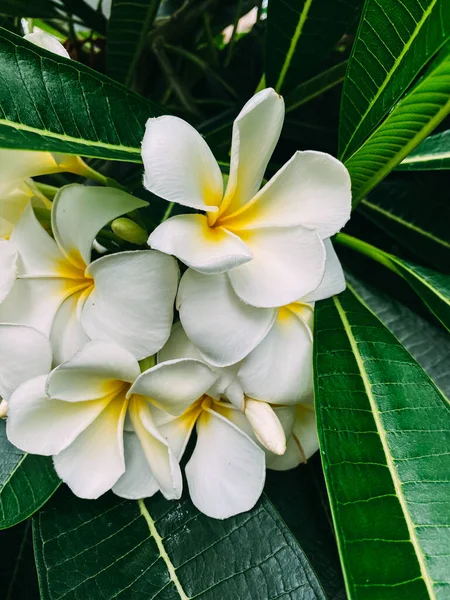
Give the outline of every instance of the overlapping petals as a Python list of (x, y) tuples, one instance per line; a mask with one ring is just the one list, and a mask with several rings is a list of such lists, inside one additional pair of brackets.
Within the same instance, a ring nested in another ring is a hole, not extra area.
[(203, 139), (189, 125), (174, 117), (162, 117), (148, 121), (142, 152), (145, 169), (144, 184), (151, 191), (170, 201), (205, 210), (207, 215), (179, 215), (164, 222), (150, 235), (149, 244), (160, 251), (174, 255), (192, 269), (205, 274), (226, 274), (234, 291), (245, 303), (258, 307), (277, 307), (293, 302), (315, 290), (324, 275), (326, 250), (323, 241), (338, 231), (349, 218), (351, 202), (349, 174), (341, 162), (321, 152), (299, 152), (259, 191), (265, 169), (279, 137), (284, 117), (284, 102), (274, 90), (266, 89), (255, 95), (243, 109), (234, 123), (230, 171), (226, 192), (222, 198), (219, 180), (219, 169)]
[(54, 201), (52, 209), (52, 228), (55, 239), (51, 238), (38, 222), (30, 204), (25, 210), (8, 243), (17, 251), (17, 280), (0, 307), (0, 321), (26, 324), (35, 327), (51, 338), (54, 345), (54, 358), (56, 363), (66, 360), (82, 347), (88, 338), (110, 340), (120, 343), (140, 359), (158, 351), (169, 336), (173, 315), (173, 305), (178, 279), (178, 268), (173, 258), (154, 251), (125, 252), (103, 257), (91, 263), (91, 250), (94, 238), (102, 227), (118, 216), (145, 205), (142, 201), (116, 189), (104, 188), (87, 188), (83, 186), (73, 185), (61, 189)]

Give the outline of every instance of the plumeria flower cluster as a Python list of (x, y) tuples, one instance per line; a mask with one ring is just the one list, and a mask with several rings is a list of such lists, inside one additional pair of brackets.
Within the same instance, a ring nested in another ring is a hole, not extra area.
[[(266, 468), (286, 470), (306, 461), (318, 448), (313, 401), (312, 354), (314, 303), (344, 290), (344, 276), (330, 239), (348, 221), (351, 206), (350, 179), (345, 167), (333, 157), (319, 152), (298, 152), (261, 188), (264, 174), (280, 134), (284, 117), (284, 100), (270, 88), (259, 92), (247, 103), (234, 123), (230, 170), (225, 191), (222, 173), (204, 139), (188, 124), (179, 118), (166, 116), (148, 120), (142, 146), (145, 188), (166, 200), (191, 208), (191, 212), (171, 217), (155, 228), (147, 241), (150, 248), (95, 255), (93, 248), (99, 232), (114, 220), (146, 206), (144, 202), (116, 188), (69, 185), (59, 189), (51, 203), (30, 177), (65, 170), (81, 173), (88, 168), (79, 158), (3, 150), (0, 163), (6, 165), (0, 196), (2, 212), (0, 250), (0, 392), (9, 440), (24, 452), (52, 456), (57, 474), (79, 497), (95, 499), (109, 490), (122, 497), (136, 500), (160, 492), (168, 499), (180, 498), (183, 488), (182, 460), (190, 441), (185, 474), (192, 502), (206, 515), (222, 519), (251, 509), (263, 490)], [(29, 40), (62, 54), (57, 41), (40, 34)], [(38, 218), (38, 207), (51, 211), (50, 228), (45, 229)], [(187, 267), (181, 279), (178, 260)], [(174, 324), (174, 304), (180, 317)]]

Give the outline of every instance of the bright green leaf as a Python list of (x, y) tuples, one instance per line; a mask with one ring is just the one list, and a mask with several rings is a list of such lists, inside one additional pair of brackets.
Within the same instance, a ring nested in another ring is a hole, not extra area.
[(395, 107), (385, 120), (364, 143), (345, 163), (351, 175), (352, 181), (353, 205), (357, 204), (364, 197), (398, 165), (450, 112), (450, 45), (446, 45), (423, 77), (414, 87)]
[(310, 101), (342, 82), (344, 79), (348, 61), (343, 61), (297, 86), (289, 93), (285, 99), (287, 113)]
[(407, 282), (444, 326), (450, 331), (450, 276), (416, 264), (382, 250), (368, 243), (343, 233), (336, 236), (336, 241), (359, 252), (384, 265), (402, 277)]
[(343, 34), (347, 33), (356, 26), (363, 0), (284, 0), (269, 2), (267, 20), (266, 55), (266, 83), (282, 93), (290, 92), (295, 86), (316, 75), (334, 49)]
[(315, 316), (315, 394), (321, 452), (336, 532), (350, 600), (426, 600), (446, 597), (450, 583), (449, 557), (450, 519), (449, 471), (450, 467), (450, 415), (449, 404), (423, 370), (400, 343), (360, 301), (352, 291), (317, 304)]
[(146, 120), (160, 111), (155, 105), (112, 80), (81, 64), (50, 53), (1, 28), (0, 30), (0, 147), (33, 150), (45, 150), (113, 160), (141, 162), (140, 149)]
[(93, 501), (80, 500), (63, 488), (49, 506), (40, 511), (34, 521), (35, 552), (42, 600), (78, 600), (82, 599), (97, 600), (120, 597), (129, 600), (141, 600), (145, 598), (221, 600), (228, 598), (243, 600), (325, 600), (325, 596), (303, 552), (269, 501), (263, 498), (252, 511), (224, 521), (210, 519), (198, 512), (189, 501), (166, 501), (160, 494), (145, 501), (127, 501), (110, 494)]
[(111, 14), (108, 25), (107, 63), (109, 76), (127, 85), (131, 85), (136, 67), (147, 37), (148, 32), (156, 16), (161, 0), (135, 0), (131, 3), (127, 0), (112, 0)]
[(60, 481), (54, 470), (51, 458), (26, 454), (14, 447), (8, 440), (6, 436), (6, 424), (3, 418), (0, 422), (0, 529), (8, 528), (26, 519), (39, 509), (53, 494), (60, 485)]
[(405, 170), (409, 171), (424, 170), (442, 170), (450, 169), (450, 130), (431, 136), (426, 139), (410, 154), (405, 158), (397, 168), (397, 170)]
[(361, 147), (363, 143), (409, 87), (426, 64), (450, 38), (450, 3), (446, 0), (367, 0), (352, 52), (343, 92), (341, 107), (339, 150), (339, 157), (345, 161)]

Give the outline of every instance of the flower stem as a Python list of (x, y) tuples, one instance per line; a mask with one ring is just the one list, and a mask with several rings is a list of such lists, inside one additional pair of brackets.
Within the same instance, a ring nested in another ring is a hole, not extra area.
[(174, 207), (175, 202), (170, 202), (161, 220), (161, 223), (168, 219), (170, 216)]
[(400, 276), (400, 272), (391, 258), (390, 254), (366, 242), (344, 233), (338, 233), (334, 239), (339, 244), (350, 248), (381, 264)]

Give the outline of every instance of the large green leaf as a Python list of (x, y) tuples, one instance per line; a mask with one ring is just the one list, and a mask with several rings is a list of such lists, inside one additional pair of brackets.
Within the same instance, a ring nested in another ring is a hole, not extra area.
[(359, 300), (352, 291), (348, 290), (341, 295), (317, 304), (315, 316), (315, 389), (317, 417), (322, 458), (349, 598), (353, 600), (394, 600), (448, 598), (450, 579), (449, 559), (450, 519), (449, 471), (450, 467), (450, 411), (448, 403), (424, 371), (401, 344)]
[(356, 27), (359, 12), (363, 4), (363, 0), (284, 0), (269, 2), (268, 6), (265, 68), (267, 84), (284, 93), (291, 91), (295, 86), (316, 75), (324, 65), (340, 38), (351, 29)]
[[(393, 170), (450, 112), (450, 43), (441, 52), (422, 78), (413, 88), (395, 107), (386, 119), (345, 163), (351, 174), (352, 182), (353, 203), (356, 204)], [(446, 5), (450, 8), (450, 2)]]
[(0, 30), (0, 147), (33, 150), (45, 150), (113, 160), (140, 162), (140, 148), (146, 120), (159, 113), (155, 105), (112, 80), (81, 64), (50, 53), (1, 28)]
[[(379, 227), (392, 236), (396, 241), (400, 242), (422, 260), (426, 260), (430, 266), (449, 271), (450, 263), (450, 231), (448, 225), (450, 221), (450, 204), (448, 200), (448, 186), (450, 182), (450, 177), (443, 173), (437, 178), (434, 174), (428, 175), (423, 174), (409, 176), (407, 180), (390, 182), (386, 181), (376, 188), (367, 200), (362, 200), (358, 207), (358, 211)], [(426, 210), (423, 209), (426, 202)]]
[(17, 17), (48, 18), (53, 18), (59, 15), (56, 9), (56, 3), (51, 0), (34, 0), (31, 2), (28, 0), (0, 0), (0, 14), (9, 15)]
[(325, 600), (325, 596), (304, 554), (269, 501), (263, 498), (252, 511), (224, 521), (212, 520), (199, 513), (189, 501), (168, 502), (159, 495), (145, 501), (126, 501), (109, 494), (95, 501), (79, 500), (64, 488), (49, 505), (39, 512), (34, 521), (35, 552), (42, 600), (81, 600), (102, 600), (120, 597), (132, 600), (159, 598), (167, 600), (201, 598), (205, 600), (222, 600), (227, 597), (242, 600)]
[(8, 528), (26, 519), (42, 506), (52, 495), (60, 485), (60, 481), (54, 470), (51, 458), (26, 454), (14, 447), (8, 440), (6, 436), (6, 422), (1, 419), (0, 424), (0, 529)]
[(410, 154), (405, 158), (397, 168), (399, 170), (415, 171), (418, 170), (439, 170), (450, 169), (450, 129), (427, 138)]
[(450, 276), (419, 265), (384, 251), (370, 244), (341, 232), (336, 238), (338, 242), (359, 252), (384, 265), (402, 277), (411, 286), (442, 324), (450, 331)]
[(342, 160), (347, 160), (363, 143), (408, 88), (426, 64), (450, 37), (450, 3), (446, 0), (405, 0), (393, 2), (392, 0), (367, 0), (352, 52), (343, 92), (340, 123), (339, 155)]
[(39, 600), (39, 591), (33, 549), (31, 532), (32, 534), (31, 520), (28, 520), (16, 526), (0, 532), (0, 555), (2, 559), (0, 562), (0, 598), (3, 600)]
[(134, 73), (149, 30), (156, 16), (161, 0), (135, 0), (131, 3), (127, 0), (113, 0), (111, 8), (111, 14), (108, 24), (107, 57), (108, 75), (128, 86), (132, 83)]

